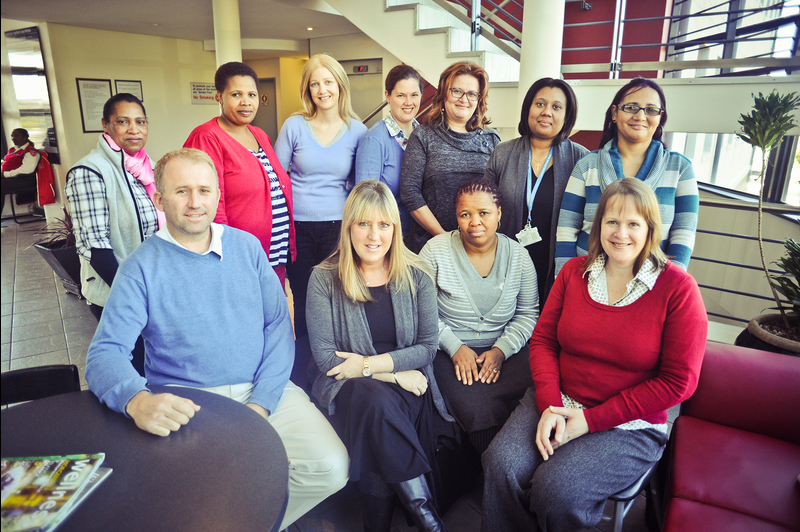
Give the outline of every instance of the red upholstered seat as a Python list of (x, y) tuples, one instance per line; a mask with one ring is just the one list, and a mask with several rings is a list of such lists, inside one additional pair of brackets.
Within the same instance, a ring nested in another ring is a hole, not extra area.
[[(763, 435), (732, 428), (690, 417), (682, 416), (676, 420), (673, 430), (672, 478), (670, 490), (673, 497), (701, 502), (797, 530), (800, 525), (800, 485), (797, 480), (800, 469), (800, 446)], [(724, 526), (717, 530), (729, 530)], [(695, 509), (696, 515), (702, 511)]]
[(800, 530), (800, 375), (800, 358), (730, 346), (708, 343), (697, 390), (684, 404), (671, 434), (668, 453), (669, 469), (665, 497), (665, 517), (663, 530), (667, 532), (720, 531), (744, 532)]
[(725, 509), (689, 500), (677, 498), (672, 500), (666, 514), (664, 527), (662, 532), (786, 532), (797, 528), (787, 528), (765, 521)]

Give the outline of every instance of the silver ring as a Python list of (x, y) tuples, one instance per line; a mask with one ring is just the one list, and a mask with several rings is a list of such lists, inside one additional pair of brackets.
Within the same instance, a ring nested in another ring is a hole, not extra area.
[(495, 368), (495, 369), (492, 370), (493, 373), (498, 373), (499, 371), (499, 370)]

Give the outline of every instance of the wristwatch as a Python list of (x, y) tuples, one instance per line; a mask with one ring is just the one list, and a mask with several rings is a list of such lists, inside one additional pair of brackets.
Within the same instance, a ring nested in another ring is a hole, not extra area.
[(371, 377), (372, 373), (369, 363), (369, 357), (364, 356), (366, 357), (363, 357), (363, 364), (362, 375), (365, 377)]

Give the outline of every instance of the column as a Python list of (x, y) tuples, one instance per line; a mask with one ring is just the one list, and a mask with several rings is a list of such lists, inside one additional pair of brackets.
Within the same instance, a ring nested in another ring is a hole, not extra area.
[(522, 44), (520, 58), (520, 75), (518, 100), (521, 102), (533, 82), (543, 77), (560, 78), (561, 57), (565, 14), (565, 0), (526, 0), (524, 9), (522, 33)]
[(212, 0), (214, 32), (217, 68), (225, 63), (233, 61), (242, 62), (241, 37), (239, 9), (238, 0)]

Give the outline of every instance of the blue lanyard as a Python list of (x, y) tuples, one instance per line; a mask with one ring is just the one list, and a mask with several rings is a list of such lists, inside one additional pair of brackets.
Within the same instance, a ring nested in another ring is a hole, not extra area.
[[(535, 197), (543, 180), (545, 172), (546, 172), (553, 153), (553, 148), (551, 147), (540, 171), (540, 175), (536, 183), (531, 191), (532, 183), (532, 168), (530, 164), (528, 165), (527, 182), (526, 187), (528, 211), (527, 222), (529, 227), (531, 222), (531, 213)], [(531, 162), (532, 160), (532, 148), (531, 150)]]

